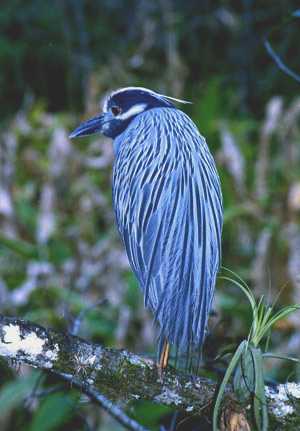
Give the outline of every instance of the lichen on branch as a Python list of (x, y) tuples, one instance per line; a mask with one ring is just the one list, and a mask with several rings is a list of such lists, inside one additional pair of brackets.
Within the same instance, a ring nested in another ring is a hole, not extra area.
[[(131, 401), (146, 400), (166, 405), (188, 413), (203, 415), (210, 415), (211, 410), (214, 400), (217, 383), (202, 377), (191, 376), (169, 367), (161, 378), (158, 373), (156, 365), (152, 360), (134, 354), (127, 351), (107, 348), (88, 342), (78, 337), (44, 328), (36, 324), (19, 319), (0, 316), (0, 356), (4, 358), (10, 358), (54, 373), (63, 379), (72, 382), (87, 393), (102, 394), (114, 402), (125, 404)], [(282, 385), (274, 389), (267, 388), (266, 392), (269, 414), (272, 422), (282, 427), (279, 429), (299, 429), (300, 419), (295, 405), (300, 398), (300, 384), (294, 383), (291, 392), (284, 397)], [(238, 406), (230, 386), (226, 389), (224, 406)]]

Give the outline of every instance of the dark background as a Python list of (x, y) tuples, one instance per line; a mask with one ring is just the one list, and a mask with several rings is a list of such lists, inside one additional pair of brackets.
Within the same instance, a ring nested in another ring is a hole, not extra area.
[[(221, 178), (224, 200), (223, 265), (234, 271), (248, 283), (257, 297), (264, 294), (268, 303), (285, 304), (300, 302), (300, 135), (299, 126), (300, 110), (299, 83), (279, 69), (264, 47), (265, 37), (287, 66), (300, 74), (300, 18), (291, 15), (300, 6), (290, 1), (156, 1), (13, 0), (1, 2), (0, 14), (0, 313), (18, 316), (62, 330), (70, 330), (81, 311), (88, 309), (80, 327), (80, 336), (108, 346), (122, 347), (151, 356), (155, 354), (155, 332), (150, 315), (143, 308), (143, 301), (115, 228), (111, 202), (111, 167), (113, 160), (111, 141), (99, 136), (70, 143), (68, 133), (84, 118), (99, 111), (99, 103), (110, 90), (124, 86), (144, 86), (172, 96), (189, 100), (194, 103), (184, 108), (205, 136), (216, 159)], [(97, 408), (93, 407), (74, 390), (64, 387), (51, 376), (41, 378), (38, 395), (32, 392), (38, 373), (26, 367), (9, 368), (0, 361), (0, 429), (5, 430), (118, 430), (122, 428)], [(247, 336), (251, 322), (251, 313), (246, 300), (234, 285), (218, 281), (211, 335), (204, 350), (206, 358), (212, 358), (225, 346)], [(279, 323), (272, 333), (271, 346), (274, 351), (299, 356), (299, 312)], [(128, 413), (150, 428), (158, 429), (168, 412), (159, 406), (137, 403)], [(278, 381), (297, 378), (298, 370), (275, 362), (267, 362), (266, 369), (268, 379)], [(192, 429), (192, 421), (187, 421), (177, 430)], [(48, 395), (48, 388), (56, 389)]]

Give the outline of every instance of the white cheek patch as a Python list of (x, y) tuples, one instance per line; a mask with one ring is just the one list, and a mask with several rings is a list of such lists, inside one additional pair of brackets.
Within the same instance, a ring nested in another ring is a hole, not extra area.
[(147, 106), (147, 104), (143, 103), (142, 104), (138, 104), (133, 106), (127, 111), (115, 117), (116, 118), (120, 120), (125, 120), (144, 111)]

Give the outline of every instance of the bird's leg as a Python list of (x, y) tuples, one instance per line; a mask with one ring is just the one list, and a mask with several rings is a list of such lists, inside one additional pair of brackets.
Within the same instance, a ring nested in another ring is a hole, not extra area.
[(162, 351), (158, 364), (157, 363), (158, 368), (158, 372), (160, 376), (161, 379), (163, 371), (166, 367), (167, 367), (168, 363), (170, 349), (170, 345), (166, 338), (163, 345), (163, 347)]

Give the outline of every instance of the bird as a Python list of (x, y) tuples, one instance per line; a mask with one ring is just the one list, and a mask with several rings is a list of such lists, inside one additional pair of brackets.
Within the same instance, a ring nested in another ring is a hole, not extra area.
[(114, 156), (112, 193), (116, 224), (126, 250), (130, 265), (143, 292), (145, 307), (151, 310), (159, 327), (157, 357), (157, 363), (160, 370), (164, 370), (168, 364), (171, 346), (176, 347), (176, 353), (187, 355), (202, 348), (207, 333), (208, 320), (213, 300), (217, 274), (220, 267), (223, 218), (223, 206), (220, 180), (214, 159), (205, 140), (190, 117), (180, 109), (179, 105), (189, 103), (143, 87), (124, 87), (111, 92), (104, 101), (101, 113), (79, 125), (70, 135), (70, 139), (100, 133), (113, 139)]

